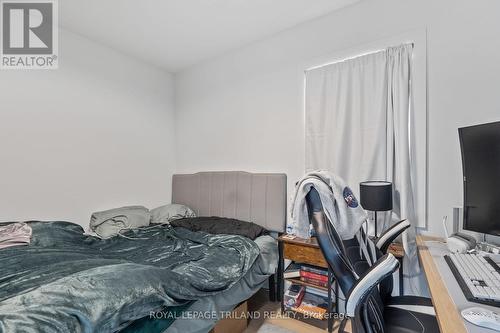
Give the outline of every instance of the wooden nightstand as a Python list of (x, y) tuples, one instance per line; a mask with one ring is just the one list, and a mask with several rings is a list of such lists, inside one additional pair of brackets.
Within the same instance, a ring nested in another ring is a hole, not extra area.
[(315, 238), (303, 239), (296, 237), (292, 239), (288, 235), (284, 235), (278, 238), (279, 250), (278, 279), (278, 296), (281, 303), (281, 311), (285, 314), (284, 297), (284, 286), (285, 282), (284, 273), (284, 260), (288, 259), (294, 262), (320, 267), (328, 270), (328, 280), (327, 287), (319, 287), (300, 280), (297, 278), (288, 278), (287, 280), (294, 284), (300, 284), (311, 287), (322, 289), (328, 291), (328, 331), (332, 333), (333, 327), (333, 319), (331, 315), (334, 311), (332, 299), (332, 285), (335, 289), (335, 312), (338, 313), (338, 286), (333, 279), (333, 275), (329, 268), (327, 263)]

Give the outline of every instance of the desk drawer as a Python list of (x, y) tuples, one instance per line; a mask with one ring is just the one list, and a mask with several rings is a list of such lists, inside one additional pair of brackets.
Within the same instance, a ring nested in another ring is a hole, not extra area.
[(329, 268), (324, 258), (320, 249), (315, 247), (302, 246), (288, 243), (284, 243), (283, 253), (285, 259), (288, 259), (302, 263), (309, 264), (325, 268)]

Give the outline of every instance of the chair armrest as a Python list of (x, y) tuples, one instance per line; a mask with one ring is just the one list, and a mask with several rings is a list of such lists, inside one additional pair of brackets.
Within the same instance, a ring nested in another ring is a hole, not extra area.
[(389, 246), (401, 233), (411, 226), (410, 222), (408, 220), (404, 219), (395, 224), (389, 228), (377, 239), (376, 243), (376, 247), (385, 255)]
[(346, 316), (353, 318), (359, 311), (360, 306), (365, 303), (372, 290), (377, 287), (382, 280), (396, 271), (399, 266), (398, 260), (391, 254), (386, 254), (378, 260), (374, 265), (361, 276), (349, 292), (346, 298)]

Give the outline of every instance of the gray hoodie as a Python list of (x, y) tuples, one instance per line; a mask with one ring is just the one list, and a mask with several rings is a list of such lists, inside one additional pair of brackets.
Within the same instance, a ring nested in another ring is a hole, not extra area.
[[(344, 240), (351, 239), (357, 236), (361, 249), (365, 254), (369, 262), (374, 259), (374, 251), (372, 242), (365, 237), (362, 237), (361, 228), (368, 218), (364, 210), (359, 203), (354, 194), (342, 178), (327, 171), (314, 171), (308, 173), (297, 183), (291, 206), (291, 223), (289, 224), (290, 232), (295, 235), (302, 238), (309, 238), (309, 219), (305, 197), (313, 186), (319, 194), (323, 207), (325, 213), (339, 235)], [(366, 252), (369, 245), (370, 249), (371, 255)]]

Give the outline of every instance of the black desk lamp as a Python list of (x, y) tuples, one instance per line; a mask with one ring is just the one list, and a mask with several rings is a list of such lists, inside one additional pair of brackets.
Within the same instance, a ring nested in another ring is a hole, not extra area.
[(392, 183), (385, 181), (367, 181), (360, 183), (360, 202), (363, 208), (366, 210), (374, 211), (375, 219), (375, 237), (378, 237), (377, 230), (377, 211), (388, 211), (392, 210), (393, 206), (392, 195)]

